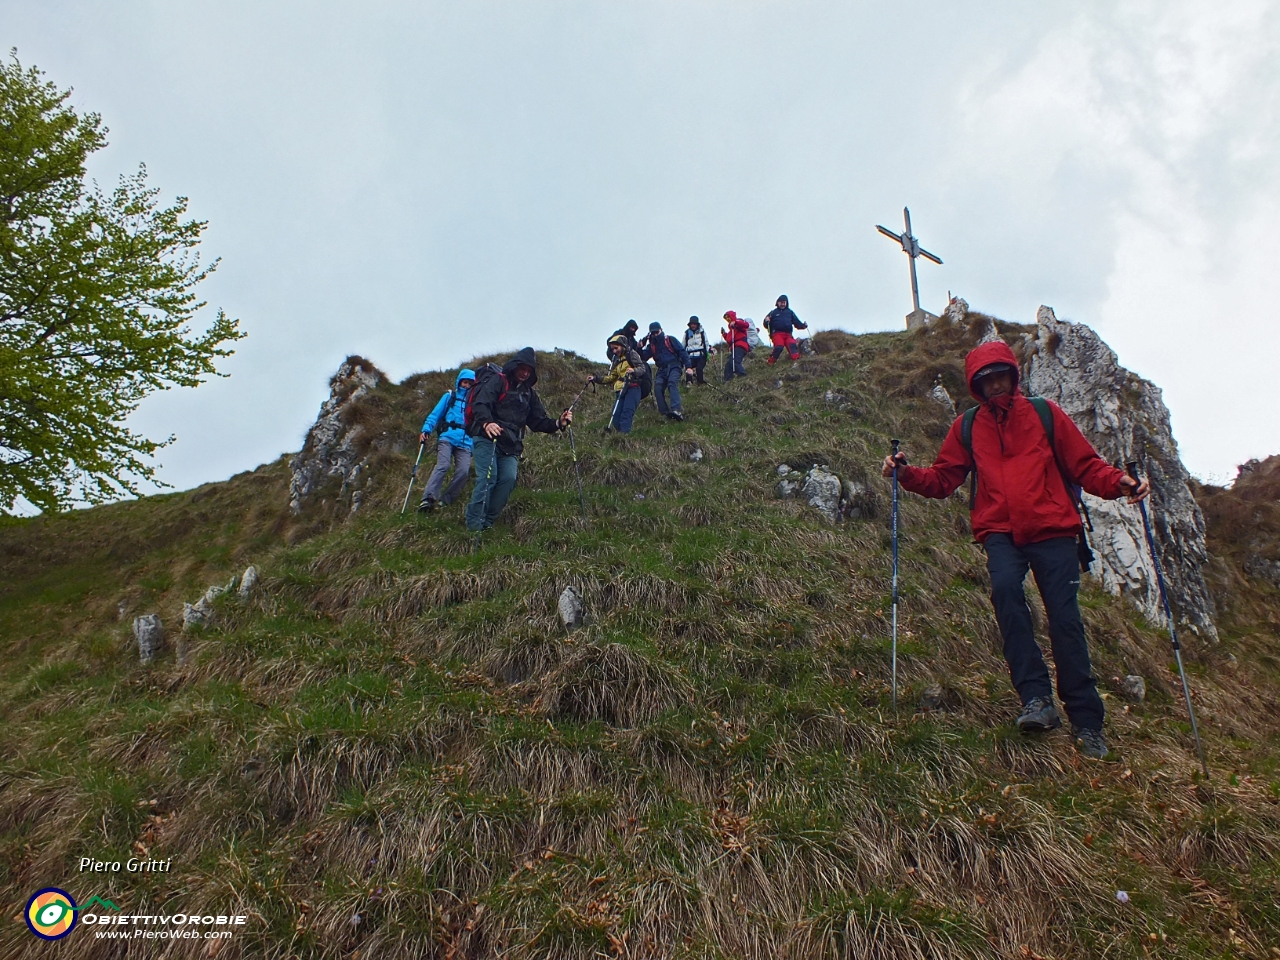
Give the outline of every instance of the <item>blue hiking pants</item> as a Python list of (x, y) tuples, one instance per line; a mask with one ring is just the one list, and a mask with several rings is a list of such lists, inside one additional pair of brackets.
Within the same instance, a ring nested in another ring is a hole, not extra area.
[[(658, 410), (663, 416), (667, 416), (670, 412), (682, 412), (679, 383), (684, 370), (677, 364), (672, 364), (660, 368), (656, 371), (654, 388)], [(665, 394), (669, 394), (669, 407), (668, 400)]]
[(627, 433), (631, 430), (635, 414), (640, 402), (641, 389), (638, 383), (624, 387), (620, 394), (615, 396), (615, 410), (611, 423), (613, 429), (621, 433)]
[(465, 512), (467, 530), (478, 531), (490, 528), (508, 500), (516, 484), (519, 457), (499, 454), (495, 442), (485, 437), (476, 438), (472, 453), (475, 470), (475, 483), (472, 497)]
[(1023, 585), (1028, 568), (1032, 571), (1045, 608), (1057, 678), (1058, 695), (1074, 727), (1101, 730), (1105, 710), (1093, 677), (1084, 627), (1077, 601), (1080, 573), (1075, 537), (1060, 537), (1016, 547), (1010, 535), (997, 533), (989, 535), (984, 544), (992, 586), (992, 601), (1003, 640), (1003, 650), (1014, 685), (1024, 705), (1036, 696), (1050, 698), (1053, 692), (1049, 672), (1034, 636), (1032, 620)]

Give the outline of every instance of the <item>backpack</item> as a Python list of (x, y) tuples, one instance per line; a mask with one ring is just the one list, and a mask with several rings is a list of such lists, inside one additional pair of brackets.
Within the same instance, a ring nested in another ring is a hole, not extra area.
[(473, 405), (483, 386), (487, 385), (495, 376), (501, 384), (495, 405), (505, 399), (509, 390), (509, 384), (500, 367), (493, 363), (487, 363), (476, 372), (476, 376), (467, 398), (464, 416), (464, 427), (470, 435), (474, 420)]
[(435, 433), (442, 434), (451, 426), (447, 422), (448, 415), (455, 401), (455, 395), (453, 390), (449, 390), (444, 394), (448, 399), (435, 427)]
[(762, 342), (757, 329), (753, 320), (747, 318), (745, 322), (748, 324), (746, 336), (747, 338), (748, 347), (752, 349), (757, 348), (762, 346)]
[[(1077, 553), (1082, 572), (1088, 572), (1094, 558), (1086, 533), (1093, 530), (1090, 516), (1082, 496), (1082, 487), (1073, 480), (1063, 466), (1056, 447), (1053, 417), (1048, 401), (1041, 397), (1028, 397), (1041, 422), (1065, 488), (1083, 522), (1077, 541)], [(960, 439), (962, 446), (973, 460), (972, 430), (980, 405), (968, 409), (962, 416)], [(977, 469), (975, 461), (970, 473), (969, 509), (974, 510), (976, 498)]]

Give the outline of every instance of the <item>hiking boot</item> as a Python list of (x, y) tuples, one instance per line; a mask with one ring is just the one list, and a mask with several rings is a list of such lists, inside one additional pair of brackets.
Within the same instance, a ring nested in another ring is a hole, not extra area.
[(1061, 719), (1054, 705), (1052, 698), (1034, 697), (1026, 704), (1016, 722), (1018, 729), (1023, 733), (1033, 733), (1042, 732), (1057, 728), (1061, 725)]
[(423, 500), (422, 500), (417, 509), (421, 513), (426, 513), (430, 512), (436, 508), (439, 502), (433, 498), (428, 498)]
[(672, 411), (670, 415), (671, 419), (682, 422), (684, 421), (684, 417), (680, 411)]
[(1088, 758), (1103, 761), (1114, 759), (1114, 755), (1105, 741), (1100, 730), (1080, 728), (1074, 728), (1073, 735), (1077, 751)]
[(772, 365), (776, 363), (776, 358), (775, 358), (771, 356), (766, 362), (768, 365)]

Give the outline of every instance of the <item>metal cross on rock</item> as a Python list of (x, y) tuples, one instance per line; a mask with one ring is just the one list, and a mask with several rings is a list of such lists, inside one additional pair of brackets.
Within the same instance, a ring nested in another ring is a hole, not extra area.
[(900, 243), (903, 251), (909, 258), (911, 287), (913, 303), (913, 313), (907, 317), (908, 330), (924, 324), (926, 317), (931, 316), (920, 309), (916, 269), (916, 258), (922, 256), (940, 265), (944, 262), (938, 257), (920, 247), (916, 238), (912, 235), (909, 209), (904, 206), (904, 230), (902, 234), (898, 234), (881, 225), (877, 225), (877, 230), (882, 234)]

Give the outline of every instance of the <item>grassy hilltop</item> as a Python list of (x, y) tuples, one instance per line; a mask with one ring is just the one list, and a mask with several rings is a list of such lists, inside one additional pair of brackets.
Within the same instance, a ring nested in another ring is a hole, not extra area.
[[(0, 527), (0, 888), (8, 911), (0, 942), (3, 957), (211, 956), (203, 942), (108, 944), (84, 926), (56, 945), (36, 941), (19, 918), (29, 894), (48, 884), (109, 897), (130, 912), (249, 913), (252, 919), (216, 956), (265, 958), (698, 957), (1280, 957), (1280, 592), (1242, 572), (1242, 539), (1280, 536), (1276, 491), (1196, 489), (1208, 517), (1221, 645), (1187, 651), (1213, 778), (1201, 784), (1167, 639), (1128, 604), (1086, 584), (1081, 597), (1100, 679), (1144, 674), (1149, 698), (1132, 705), (1111, 694), (1108, 733), (1123, 762), (1103, 765), (1079, 760), (1064, 732), (1028, 740), (1011, 731), (1016, 709), (964, 500), (903, 499), (900, 710), (890, 709), (888, 484), (877, 473), (891, 435), (920, 463), (936, 451), (950, 416), (924, 395), (938, 375), (963, 406), (962, 358), (974, 335), (959, 326), (927, 335), (819, 333), (817, 355), (769, 369), (756, 358), (747, 380), (686, 391), (687, 424), (667, 424), (645, 404), (630, 437), (603, 436), (612, 397), (584, 395), (575, 433), (591, 518), (581, 521), (568, 441), (534, 435), (510, 507), (475, 553), (458, 505), (434, 516), (398, 515), (421, 417), (453, 375), (430, 373), (372, 391), (355, 410), (370, 438), (405, 438), (374, 449), (371, 484), (354, 516), (335, 488), (289, 515), (287, 458), (217, 485)], [(872, 488), (861, 517), (832, 527), (801, 502), (773, 498), (777, 464), (823, 464)], [(192, 636), (184, 663), (173, 652), (182, 607), (254, 562), (264, 579), (249, 601), (220, 597), (215, 622)], [(598, 366), (575, 356), (540, 355), (540, 389), (550, 410), (564, 404)], [(127, 631), (133, 616), (158, 610), (170, 635), (170, 653), (141, 667)], [(78, 858), (121, 859), (135, 853), (174, 860), (169, 875), (77, 874)], [(567, 636), (556, 615), (556, 597), (571, 583), (583, 593), (591, 620)]]

